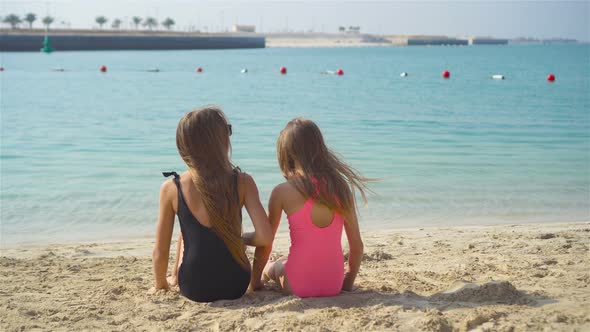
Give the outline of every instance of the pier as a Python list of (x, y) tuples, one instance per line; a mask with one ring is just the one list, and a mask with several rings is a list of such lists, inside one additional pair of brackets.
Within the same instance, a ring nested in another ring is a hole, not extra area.
[[(180, 50), (203, 49), (228, 49), (265, 48), (265, 36), (252, 36), (225, 34), (181, 34), (113, 33), (78, 33), (74, 32), (68, 33), (51, 32), (48, 34), (53, 50), (58, 51), (113, 50)], [(20, 33), (0, 32), (0, 51), (39, 51), (44, 44), (45, 33)]]

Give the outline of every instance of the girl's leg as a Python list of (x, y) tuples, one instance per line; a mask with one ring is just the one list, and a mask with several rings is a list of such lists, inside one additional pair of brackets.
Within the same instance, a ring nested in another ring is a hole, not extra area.
[(282, 257), (273, 262), (268, 262), (263, 272), (263, 277), (264, 281), (272, 280), (276, 282), (280, 286), (282, 291), (287, 294), (293, 294), (287, 278), (285, 267), (286, 257)]
[(169, 285), (172, 286), (176, 286), (178, 283), (178, 273), (180, 266), (182, 262), (184, 246), (183, 242), (182, 233), (180, 233), (179, 236), (177, 243), (176, 254), (175, 262), (172, 271), (171, 275), (167, 279)]

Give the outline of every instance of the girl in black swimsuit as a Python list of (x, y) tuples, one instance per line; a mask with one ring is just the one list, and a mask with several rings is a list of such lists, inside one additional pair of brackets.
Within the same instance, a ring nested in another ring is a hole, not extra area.
[[(221, 109), (211, 106), (187, 113), (180, 121), (177, 130), (176, 141), (179, 153), (189, 169), (181, 175), (174, 172), (165, 172), (164, 176), (174, 175), (174, 179), (164, 182), (160, 191), (160, 208), (153, 256), (155, 283), (153, 290), (167, 289), (176, 282), (176, 274), (181, 294), (194, 301), (207, 302), (223, 299), (236, 299), (244, 294), (250, 282), (250, 264), (245, 253), (245, 245), (266, 246), (272, 242), (272, 232), (265, 212), (260, 202), (256, 185), (253, 179), (233, 166), (229, 158), (231, 129)], [(170, 247), (175, 215), (179, 218), (181, 232), (177, 247), (176, 264), (170, 279), (166, 279)], [(256, 231), (242, 234), (241, 209), (244, 205), (247, 209)]]

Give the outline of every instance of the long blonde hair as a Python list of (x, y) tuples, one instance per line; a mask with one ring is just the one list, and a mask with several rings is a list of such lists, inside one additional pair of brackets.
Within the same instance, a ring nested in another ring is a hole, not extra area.
[(231, 130), (224, 114), (218, 106), (206, 106), (185, 114), (181, 119), (178, 125), (176, 135), (176, 144), (180, 155), (188, 167), (193, 183), (200, 194), (211, 223), (211, 228), (224, 242), (235, 261), (246, 268), (249, 264), (243, 248), (243, 244), (241, 239), (242, 227), (240, 217), (240, 202), (235, 193), (237, 189), (233, 181), (234, 166), (231, 161), (229, 155), (231, 148), (230, 140)]
[(323, 137), (319, 128), (313, 121), (302, 118), (295, 118), (289, 122), (280, 134), (277, 143), (277, 159), (283, 175), (304, 197), (311, 197), (319, 203), (340, 213), (348, 221), (356, 217), (355, 188), (361, 195), (363, 202), (367, 203), (366, 192), (370, 190), (367, 185), (368, 179), (364, 178), (360, 173), (347, 164), (325, 145)]

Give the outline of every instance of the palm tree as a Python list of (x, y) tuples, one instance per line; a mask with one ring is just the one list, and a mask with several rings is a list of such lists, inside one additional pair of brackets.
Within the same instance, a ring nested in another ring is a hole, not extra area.
[(144, 21), (143, 25), (148, 27), (149, 30), (151, 30), (155, 27), (157, 27), (158, 23), (156, 19), (152, 17), (147, 17)]
[(97, 16), (95, 20), (99, 25), (101, 30), (102, 28), (102, 26), (109, 20), (104, 16), (98, 16), (98, 18)]
[(50, 25), (54, 22), (54, 18), (50, 16), (47, 16), (42, 19), (43, 24), (45, 25), (47, 30), (49, 29)]
[(112, 28), (117, 29), (119, 29), (122, 23), (122, 21), (118, 18), (114, 20), (112, 24)]
[(131, 19), (133, 20), (133, 24), (135, 25), (135, 29), (137, 30), (140, 23), (141, 23), (142, 19), (141, 17), (135, 16)]
[(32, 25), (35, 20), (37, 19), (36, 15), (32, 13), (27, 13), (24, 19), (29, 25), (29, 29), (32, 29)]
[(170, 31), (171, 27), (175, 24), (175, 22), (174, 20), (170, 18), (166, 18), (162, 23), (162, 25), (166, 27), (168, 31), (169, 29)]
[(8, 16), (4, 17), (3, 22), (4, 23), (10, 24), (10, 25), (12, 29), (16, 29), (19, 24), (23, 22), (22, 21), (19, 16), (18, 16), (14, 14), (9, 14)]

